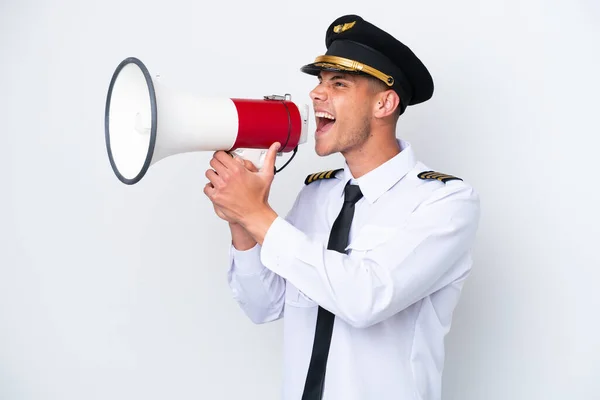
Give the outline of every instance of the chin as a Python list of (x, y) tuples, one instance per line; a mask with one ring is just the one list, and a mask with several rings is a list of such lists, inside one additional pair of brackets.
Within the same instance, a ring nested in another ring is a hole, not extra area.
[(319, 146), (315, 146), (315, 152), (317, 155), (322, 157), (328, 155), (328, 153), (324, 151), (325, 150), (319, 148)]
[(323, 157), (323, 156), (327, 156), (333, 153), (332, 149), (327, 147), (326, 145), (317, 141), (315, 144), (315, 151), (317, 155)]

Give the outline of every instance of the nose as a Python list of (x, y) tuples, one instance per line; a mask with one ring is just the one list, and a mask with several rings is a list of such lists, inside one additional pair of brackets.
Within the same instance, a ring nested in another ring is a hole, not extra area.
[(318, 101), (325, 101), (327, 98), (327, 94), (323, 84), (318, 84), (317, 85), (314, 89), (310, 91), (309, 95), (313, 102)]

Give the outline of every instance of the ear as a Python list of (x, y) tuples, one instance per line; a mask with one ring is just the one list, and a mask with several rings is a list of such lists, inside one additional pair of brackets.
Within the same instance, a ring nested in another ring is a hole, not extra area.
[(384, 118), (388, 116), (393, 115), (396, 110), (400, 105), (400, 99), (397, 93), (393, 90), (389, 90), (382, 92), (377, 95), (377, 102), (375, 105), (375, 111), (374, 116), (377, 118)]

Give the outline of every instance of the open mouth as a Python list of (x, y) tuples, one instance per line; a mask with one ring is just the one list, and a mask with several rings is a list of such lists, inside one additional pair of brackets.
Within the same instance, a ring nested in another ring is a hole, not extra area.
[(317, 132), (320, 133), (324, 132), (330, 129), (334, 124), (336, 120), (333, 115), (323, 111), (315, 112), (316, 124)]

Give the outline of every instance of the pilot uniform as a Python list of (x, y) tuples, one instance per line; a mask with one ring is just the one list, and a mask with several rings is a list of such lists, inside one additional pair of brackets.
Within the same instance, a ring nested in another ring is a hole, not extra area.
[[(282, 400), (298, 400), (318, 397), (324, 400), (440, 400), (444, 357), (444, 337), (450, 329), (452, 314), (472, 265), (471, 250), (476, 234), (480, 212), (478, 195), (470, 185), (460, 178), (437, 172), (418, 161), (411, 144), (399, 139), (400, 153), (356, 180), (346, 165), (336, 170), (310, 173), (288, 215), (275, 219), (261, 244), (243, 252), (231, 246), (228, 279), (234, 298), (253, 322), (264, 323), (284, 318), (284, 364)], [(326, 359), (326, 373), (317, 397), (306, 395), (307, 376), (315, 351), (317, 318), (321, 308), (335, 316)], [(345, 187), (349, 184), (358, 185), (362, 194), (355, 204), (347, 242), (343, 250), (328, 250), (328, 236), (344, 202)], [(345, 34), (348, 41), (366, 43), (374, 36), (385, 42), (380, 30), (356, 15), (340, 17), (327, 30), (327, 44), (331, 50), (331, 36)], [(431, 95), (432, 88), (423, 90), (417, 74), (406, 72), (420, 63), (411, 58), (412, 66), (404, 66), (403, 77), (394, 76), (394, 84), (400, 81), (404, 87), (404, 109), (417, 95), (417, 101)], [(345, 54), (336, 54), (322, 62), (320, 68), (334, 68), (330, 61), (340, 61)], [(314, 63), (302, 70), (309, 73), (317, 67)], [(341, 52), (353, 46), (346, 43), (337, 48)], [(379, 62), (383, 75), (387, 75), (385, 65)], [(356, 28), (356, 37), (349, 35)]]

